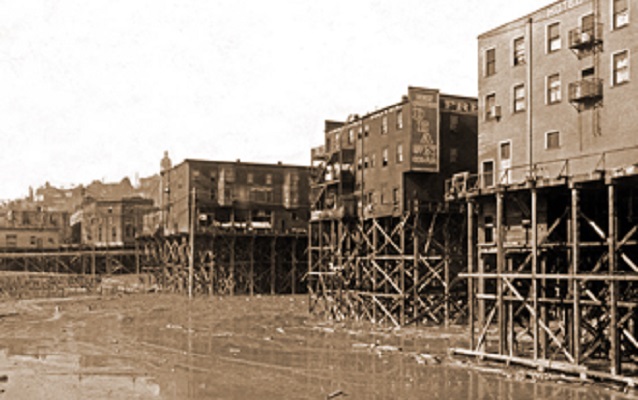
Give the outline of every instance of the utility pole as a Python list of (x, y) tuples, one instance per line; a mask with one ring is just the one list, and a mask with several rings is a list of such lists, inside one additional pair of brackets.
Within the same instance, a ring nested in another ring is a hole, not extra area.
[(188, 280), (188, 295), (189, 299), (192, 299), (193, 291), (194, 259), (195, 255), (195, 240), (196, 218), (196, 188), (193, 188), (191, 194), (190, 221), (189, 249), (189, 257)]

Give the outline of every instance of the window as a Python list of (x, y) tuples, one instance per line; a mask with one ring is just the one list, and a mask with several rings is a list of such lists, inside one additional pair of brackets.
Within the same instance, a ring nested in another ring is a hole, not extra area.
[(612, 75), (613, 86), (618, 85), (629, 81), (630, 76), (629, 63), (629, 54), (627, 50), (625, 50), (620, 52), (613, 54), (613, 77)]
[(595, 18), (594, 14), (589, 14), (581, 17), (581, 23), (582, 41), (587, 41), (584, 39), (590, 38), (594, 38), (595, 33)]
[(348, 134), (348, 144), (353, 144), (354, 142), (354, 129), (349, 129)]
[(485, 57), (485, 75), (487, 76), (491, 76), (495, 74), (496, 72), (496, 65), (495, 48), (490, 49), (486, 50)]
[(514, 87), (514, 100), (513, 109), (515, 113), (520, 112), (525, 110), (525, 88), (523, 84)]
[(332, 138), (328, 137), (326, 139), (326, 151), (329, 152), (331, 151), (331, 139)]
[(450, 115), (449, 128), (451, 132), (456, 132), (458, 128), (459, 122), (459, 116), (457, 115)]
[(493, 216), (485, 216), (484, 221), (485, 243), (493, 243), (494, 241), (494, 220)]
[(384, 148), (382, 152), (382, 167), (386, 167), (388, 164), (388, 149), (386, 148)]
[(559, 74), (555, 74), (548, 77), (546, 82), (547, 86), (547, 104), (553, 104), (561, 102), (561, 83)]
[(511, 157), (511, 142), (507, 141), (508, 142), (502, 142), (500, 145), (500, 153), (499, 151), (501, 161), (505, 160), (509, 160)]
[(370, 160), (368, 156), (365, 156), (364, 159), (364, 169), (365, 169), (369, 168), (370, 164), (369, 166)]
[(16, 234), (7, 234), (6, 237), (6, 246), (9, 247), (17, 247), (18, 242)]
[(112, 237), (112, 240), (115, 241), (117, 240), (117, 232), (116, 227), (112, 227), (111, 233)]
[(396, 205), (399, 203), (399, 188), (395, 187), (393, 190), (392, 194), (393, 204)]
[(368, 137), (369, 131), (370, 130), (369, 125), (365, 124), (367, 125), (364, 125), (364, 137)]
[(549, 150), (552, 149), (556, 149), (560, 147), (560, 136), (558, 131), (555, 131), (546, 133), (545, 148)]
[(381, 134), (387, 134), (388, 132), (388, 120), (387, 115), (385, 115), (382, 117)]
[(560, 29), (560, 24), (557, 22), (548, 26), (547, 31), (547, 52), (550, 53), (558, 50), (561, 48)]
[(494, 162), (492, 161), (484, 161), (482, 165), (482, 186), (485, 187), (489, 187), (494, 185)]
[(403, 147), (402, 143), (398, 143), (396, 149), (396, 162), (398, 163), (402, 163), (403, 161)]
[(336, 133), (335, 134), (335, 141), (334, 145), (336, 150), (340, 149), (340, 144), (341, 146), (340, 139), (340, 133), (338, 132)]
[(35, 236), (31, 236), (30, 239), (30, 245), (32, 246), (36, 246), (37, 244), (37, 238)]
[(458, 148), (451, 148), (450, 151), (450, 163), (457, 163), (458, 161)]
[(616, 29), (623, 27), (629, 23), (629, 9), (628, 0), (613, 0), (613, 28)]
[(101, 228), (101, 225), (98, 229), (98, 241), (101, 242), (102, 242), (103, 238), (102, 226)]
[(491, 119), (495, 117), (496, 116), (492, 115), (492, 110), (495, 108), (496, 104), (496, 99), (495, 94), (491, 94), (486, 96), (485, 105), (486, 119)]
[(363, 165), (363, 162), (361, 157), (359, 157), (358, 160), (357, 165), (359, 170), (361, 170)]
[(376, 153), (373, 153), (370, 158), (370, 167), (373, 168), (376, 166)]
[(396, 116), (396, 127), (399, 131), (400, 130), (403, 128), (403, 112), (402, 110), (398, 110)]
[(253, 184), (254, 182), (254, 174), (252, 173), (248, 173), (247, 176), (247, 180), (246, 178), (247, 184)]
[(267, 185), (271, 185), (272, 183), (272, 174), (267, 174), (265, 178), (265, 184)]
[(525, 65), (525, 42), (524, 37), (519, 37), (514, 40), (513, 45), (513, 66)]

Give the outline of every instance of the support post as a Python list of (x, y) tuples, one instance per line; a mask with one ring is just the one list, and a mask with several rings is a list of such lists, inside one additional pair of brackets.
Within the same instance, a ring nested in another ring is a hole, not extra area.
[[(420, 277), (419, 272), (419, 240), (418, 229), (420, 216), (417, 209), (415, 214), (412, 233), (413, 237), (413, 297), (412, 301), (413, 317), (416, 321), (419, 315), (419, 281)], [(418, 321), (415, 322), (418, 324)]]
[[(575, 278), (578, 274), (579, 270), (580, 256), (579, 212), (580, 203), (579, 194), (579, 188), (573, 187), (571, 191), (571, 202), (572, 200), (571, 215), (572, 260), (571, 275)], [(572, 279), (573, 301), (573, 317), (572, 322), (573, 324), (572, 343), (574, 362), (578, 366), (581, 362), (581, 318), (580, 295), (580, 284), (577, 279)]]
[(539, 321), (540, 317), (539, 312), (539, 307), (538, 296), (539, 292), (537, 276), (538, 268), (538, 223), (537, 190), (534, 186), (531, 190), (531, 261), (532, 271), (532, 299), (533, 315), (529, 317), (532, 324), (533, 348), (533, 359), (538, 361), (539, 355)]
[(406, 264), (405, 260), (406, 254), (405, 226), (404, 225), (400, 231), (400, 249), (401, 253), (400, 257), (400, 288), (401, 292), (400, 303), (400, 325), (405, 326), (406, 321), (405, 317), (406, 305), (405, 275), (405, 270)]
[(475, 312), (474, 307), (475, 301), (474, 294), (474, 278), (470, 276), (474, 273), (475, 267), (475, 261), (474, 248), (475, 244), (474, 229), (475, 224), (474, 211), (474, 204), (471, 200), (467, 200), (467, 256), (468, 274), (470, 274), (468, 281), (468, 299), (467, 297), (468, 305), (469, 322), (470, 338), (470, 344), (469, 348), (473, 350), (475, 349)]
[(499, 355), (505, 355), (506, 351), (506, 337), (505, 332), (506, 326), (505, 321), (506, 317), (505, 313), (502, 275), (504, 271), (505, 257), (503, 239), (503, 220), (504, 196), (503, 192), (498, 192), (496, 195), (496, 243), (497, 247), (496, 262), (496, 267), (498, 276), (495, 283), (497, 292), (496, 306), (497, 308), (498, 326), (499, 348)]
[(294, 295), (296, 294), (296, 290), (297, 268), (297, 237), (292, 238), (293, 244), (292, 242), (291, 257), (291, 294)]
[(194, 269), (195, 247), (195, 240), (196, 218), (196, 188), (193, 188), (191, 194), (190, 218), (189, 241), (189, 247), (188, 270), (188, 295), (189, 299), (192, 299), (193, 293)]
[(271, 295), (276, 295), (276, 241), (277, 239), (275, 235), (271, 240), (270, 257), (270, 289)]
[(250, 252), (249, 269), (249, 293), (251, 297), (254, 296), (255, 276), (254, 265), (255, 259), (254, 261), (255, 237), (254, 233), (251, 237), (249, 245), (250, 249), (249, 254)]
[[(610, 331), (610, 360), (611, 366), (610, 371), (612, 375), (617, 375), (622, 374), (620, 336), (618, 326), (618, 310), (617, 303), (619, 299), (618, 281), (610, 280), (609, 302), (610, 324), (609, 333)], [(609, 273), (612, 277), (617, 271), (617, 227), (616, 192), (614, 184), (610, 183), (608, 186), (608, 247)]]

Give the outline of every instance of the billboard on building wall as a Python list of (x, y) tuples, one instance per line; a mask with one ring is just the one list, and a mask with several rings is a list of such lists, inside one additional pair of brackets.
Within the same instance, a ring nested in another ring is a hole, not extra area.
[(416, 171), (429, 172), (439, 172), (439, 94), (437, 90), (433, 90), (409, 88), (409, 96), (411, 107), (411, 128), (410, 153), (411, 169)]

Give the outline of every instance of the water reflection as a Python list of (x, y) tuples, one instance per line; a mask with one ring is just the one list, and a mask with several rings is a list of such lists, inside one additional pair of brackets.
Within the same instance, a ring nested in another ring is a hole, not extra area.
[[(262, 298), (187, 299), (165, 296), (133, 296), (91, 304), (81, 303), (64, 305), (59, 319), (49, 320), (48, 308), (39, 312), (47, 317), (30, 325), (27, 333), (23, 319), (5, 320), (1, 334), (5, 348), (0, 351), (0, 370), (9, 375), (9, 381), (0, 385), (6, 399), (166, 399), (170, 400), (231, 399), (326, 399), (332, 396), (333, 400), (440, 399), (484, 400), (499, 399), (617, 400), (630, 398), (619, 393), (599, 387), (543, 381), (533, 382), (513, 369), (504, 375), (469, 367), (447, 357), (447, 348), (465, 340), (461, 329), (446, 330), (439, 328), (393, 331), (370, 331), (368, 327), (325, 323), (308, 317), (305, 298), (266, 297)], [(442, 364), (432, 365), (415, 355), (428, 353), (439, 358)]]
[(151, 399), (160, 398), (160, 386), (150, 378), (143, 376), (129, 369), (113, 369), (108, 357), (92, 356), (86, 356), (79, 354), (49, 354), (43, 353), (41, 348), (35, 348), (33, 352), (28, 352), (24, 344), (16, 348), (7, 347), (0, 350), (0, 368), (7, 376), (7, 382), (0, 388), (7, 399), (71, 399), (122, 398)]

